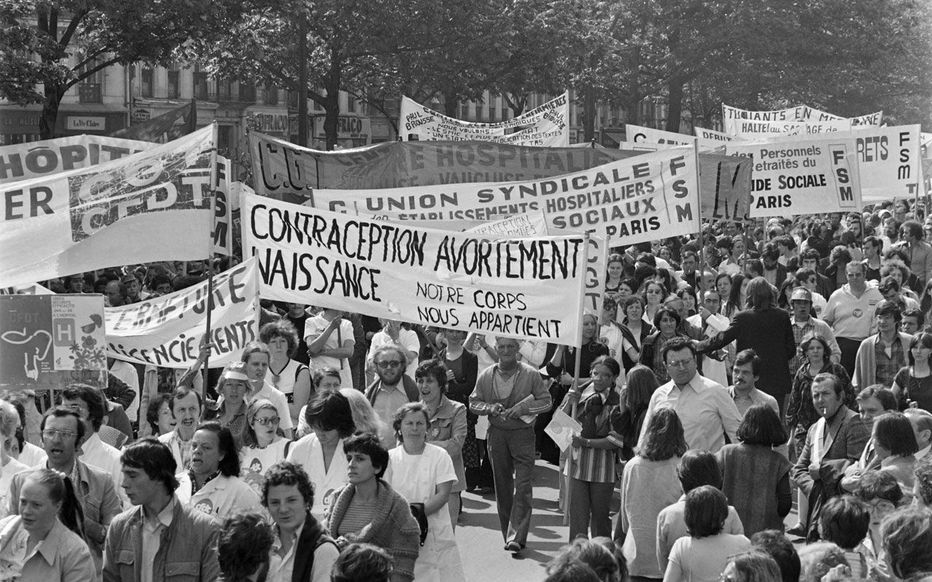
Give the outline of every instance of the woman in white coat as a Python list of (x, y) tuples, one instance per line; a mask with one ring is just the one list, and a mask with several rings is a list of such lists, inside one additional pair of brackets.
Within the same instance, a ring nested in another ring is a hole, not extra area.
[(240, 511), (260, 511), (260, 500), (256, 492), (240, 478), (240, 461), (230, 430), (213, 421), (201, 424), (196, 430), (193, 437), (190, 470), (177, 475), (179, 486), (176, 492), (181, 503), (199, 510), (221, 521)]
[(414, 579), (420, 582), (454, 582), (465, 581), (464, 571), (455, 538), (450, 514), (447, 505), (452, 488), (458, 479), (450, 455), (440, 447), (427, 443), (429, 420), (427, 408), (422, 402), (406, 403), (399, 408), (394, 417), (393, 428), (401, 444), (388, 452), (390, 460), (384, 479), (393, 489), (412, 504), (421, 504), (428, 523), (428, 531), (415, 563)]

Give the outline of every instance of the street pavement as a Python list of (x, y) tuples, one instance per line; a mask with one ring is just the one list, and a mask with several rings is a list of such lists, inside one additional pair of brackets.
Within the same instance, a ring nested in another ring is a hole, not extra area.
[(533, 512), (527, 548), (519, 553), (514, 555), (504, 550), (504, 542), (499, 526), (494, 494), (482, 496), (467, 492), (462, 493), (463, 512), (456, 529), (456, 536), (465, 571), (467, 581), (498, 582), (518, 581), (525, 582), (541, 581), (546, 577), (545, 568), (547, 563), (557, 555), (561, 547), (568, 542), (568, 527), (563, 525), (563, 515), (558, 509), (558, 477), (557, 468), (539, 460), (535, 468), (533, 482), (534, 489)]

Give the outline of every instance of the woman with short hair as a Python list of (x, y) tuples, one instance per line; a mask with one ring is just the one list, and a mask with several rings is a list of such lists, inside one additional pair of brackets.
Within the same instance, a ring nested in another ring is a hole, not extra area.
[(674, 543), (664, 577), (664, 582), (718, 582), (730, 556), (749, 550), (751, 546), (750, 541), (743, 535), (726, 534), (722, 532), (728, 513), (728, 505), (725, 495), (714, 487), (706, 485), (699, 487), (687, 493), (684, 518), (690, 535), (679, 539)]
[(193, 436), (190, 469), (177, 475), (179, 485), (175, 493), (181, 503), (199, 510), (221, 521), (240, 511), (250, 511), (259, 509), (259, 499), (257, 493), (240, 478), (240, 465), (239, 458), (232, 435), (227, 428), (214, 421), (209, 421), (198, 426)]
[(283, 437), (278, 429), (280, 422), (278, 410), (272, 402), (266, 399), (256, 399), (249, 404), (246, 413), (246, 421), (247, 425), (244, 437), (244, 445), (240, 450), (240, 462), (243, 480), (255, 490), (257, 494), (261, 494), (264, 480), (264, 473), (268, 468), (286, 457), (291, 441)]
[(338, 391), (334, 392), (317, 393), (308, 405), (305, 414), (305, 419), (313, 432), (297, 441), (291, 446), (287, 456), (287, 460), (301, 465), (308, 474), (315, 489), (315, 495), (311, 513), (319, 520), (323, 519), (335, 493), (345, 486), (347, 477), (347, 457), (343, 448), (345, 440), (353, 434), (356, 429), (348, 399)]
[(339, 549), (324, 527), (315, 519), (310, 510), (313, 505), (314, 491), (307, 474), (298, 464), (282, 461), (273, 465), (267, 470), (262, 490), (262, 504), (269, 513), (275, 525), (275, 539), (272, 545), (268, 582), (327, 582), (333, 566), (339, 555)]
[(737, 510), (742, 522), (746, 537), (767, 529), (784, 530), (783, 520), (792, 508), (792, 498), (789, 479), (790, 463), (784, 455), (773, 449), (786, 443), (787, 437), (779, 416), (769, 405), (759, 404), (748, 409), (737, 431), (738, 443), (726, 445), (716, 453), (723, 477), (722, 490)]
[(874, 420), (872, 437), (871, 438), (877, 458), (880, 459), (880, 471), (892, 474), (896, 479), (901, 491), (907, 494), (912, 493), (915, 480), (914, 469), (916, 462), (915, 454), (918, 450), (918, 444), (910, 420), (901, 412), (889, 412), (879, 416)]
[(269, 346), (270, 358), (267, 378), (278, 391), (285, 395), (291, 415), (292, 424), (297, 427), (299, 411), (308, 401), (312, 394), (311, 381), (309, 367), (294, 358), (299, 341), (297, 330), (288, 319), (281, 319), (264, 324), (260, 330), (260, 341)]
[(365, 433), (350, 437), (342, 444), (346, 455), (348, 484), (336, 493), (324, 523), (341, 549), (352, 543), (368, 543), (384, 548), (391, 555), (394, 562), (392, 582), (411, 582), (414, 578), (414, 567), (419, 552), (420, 528), (412, 513), (407, 501), (382, 478), (389, 465), (389, 454), (382, 446), (377, 436)]
[[(423, 532), (423, 523), (421, 534), (423, 541), (414, 569), (414, 578), (420, 582), (453, 582), (466, 580), (453, 530), (452, 519), (447, 507), (453, 486), (458, 480), (451, 458), (445, 449), (427, 442), (430, 423), (428, 407), (422, 402), (411, 402), (401, 406), (396, 412), (392, 422), (399, 445), (389, 451), (389, 464), (383, 480), (389, 484), (413, 506), (418, 506), (427, 520), (426, 538)], [(420, 373), (419, 386), (423, 386), (425, 379), (436, 380), (430, 372), (429, 360), (420, 365), (416, 373)]]

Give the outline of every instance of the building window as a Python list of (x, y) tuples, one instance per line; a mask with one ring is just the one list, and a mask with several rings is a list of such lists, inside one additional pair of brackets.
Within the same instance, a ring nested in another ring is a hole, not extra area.
[(150, 66), (143, 66), (141, 70), (140, 81), (140, 93), (143, 98), (152, 98), (154, 95), (154, 69)]
[(233, 81), (225, 79), (222, 79), (217, 81), (218, 87), (218, 100), (223, 101), (232, 101), (234, 96), (233, 87)]
[(252, 103), (256, 102), (256, 89), (255, 84), (251, 83), (242, 82), (238, 84), (238, 93), (239, 101), (243, 102)]
[(213, 100), (214, 96), (210, 95), (208, 76), (206, 72), (196, 71), (193, 78), (194, 84), (194, 94), (196, 99), (201, 100)]
[(180, 71), (176, 69), (169, 69), (167, 73), (168, 86), (167, 89), (167, 97), (170, 99), (179, 99), (181, 94), (180, 89)]
[[(78, 85), (78, 95), (80, 103), (102, 103), (102, 87), (104, 76), (103, 70), (98, 70), (83, 78)], [(99, 63), (97, 59), (93, 59), (85, 64), (78, 70), (79, 75), (84, 76), (89, 71), (97, 67)], [(79, 54), (78, 59), (84, 59), (83, 55)]]
[(271, 86), (266, 86), (264, 93), (264, 103), (267, 105), (277, 105), (279, 100), (279, 96), (277, 87)]
[(347, 103), (347, 113), (356, 113), (357, 107), (356, 99), (352, 96), (348, 96)]

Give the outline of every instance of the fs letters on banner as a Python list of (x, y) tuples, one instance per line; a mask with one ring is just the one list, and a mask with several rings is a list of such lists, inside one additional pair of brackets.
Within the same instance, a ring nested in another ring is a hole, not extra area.
[(210, 196), (214, 154), (214, 128), (210, 126), (172, 142), (107, 164), (0, 186), (0, 286), (26, 284), (59, 276), (118, 265), (163, 260), (195, 260), (207, 257), (210, 251)]
[(103, 164), (154, 148), (157, 144), (147, 142), (94, 135), (80, 135), (5, 146), (0, 147), (0, 184), (21, 181)]
[[(134, 363), (181, 369), (189, 368), (198, 357), (200, 342), (206, 327), (208, 284), (204, 281), (192, 287), (163, 296), (124, 306), (105, 309), (107, 349), (109, 356)], [(213, 348), (209, 362), (210, 367), (222, 367), (231, 362), (239, 361), (242, 351), (249, 342), (258, 339), (257, 272), (255, 260), (251, 259), (213, 277), (213, 293), (209, 300), (212, 308), (210, 338)]]
[(417, 221), (437, 228), (464, 229), (480, 223), (538, 210), (543, 210), (550, 231), (595, 231), (611, 236), (615, 245), (628, 245), (655, 239), (661, 232), (665, 236), (696, 233), (699, 229), (699, 197), (693, 149), (680, 147), (629, 158), (580, 172), (525, 182), (463, 184), (410, 188), (357, 191), (339, 190), (315, 190), (308, 204), (314, 207), (348, 212), (367, 218), (397, 221)]
[(576, 345), (587, 247), (585, 235), (575, 235), (494, 240), (465, 233), (435, 230), (314, 209), (247, 194), (243, 200), (244, 255), (257, 257), (260, 277), (259, 290), (263, 298), (352, 311), (367, 315), (480, 333), (541, 340), (564, 345)]

